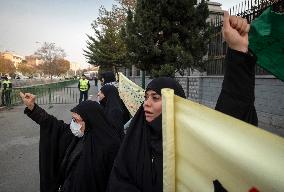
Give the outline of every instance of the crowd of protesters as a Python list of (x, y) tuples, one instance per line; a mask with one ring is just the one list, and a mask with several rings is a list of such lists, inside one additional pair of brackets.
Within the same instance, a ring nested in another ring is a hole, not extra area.
[[(40, 192), (55, 192), (59, 191), (70, 192), (74, 191), (87, 192), (91, 191), (102, 192), (106, 191), (113, 192), (124, 192), (128, 191), (135, 192), (163, 192), (163, 159), (162, 136), (162, 104), (161, 89), (170, 87), (176, 95), (185, 98), (184, 90), (178, 82), (169, 77), (160, 77), (152, 80), (148, 85), (145, 91), (145, 98), (144, 102), (132, 118), (126, 135), (123, 130), (124, 124), (129, 121), (130, 117), (129, 113), (119, 96), (115, 76), (111, 71), (102, 76), (102, 86), (98, 92), (99, 102), (87, 100), (81, 102), (71, 110), (70, 116), (72, 120), (66, 123), (49, 114), (35, 103), (35, 96), (29, 93), (21, 93), (22, 100), (26, 106), (25, 114), (40, 125), (40, 164)], [(248, 49), (248, 38), (249, 26), (244, 18), (229, 16), (226, 12), (224, 18), (224, 38), (229, 47), (226, 58), (226, 69), (221, 91), (216, 106), (217, 110), (257, 126), (257, 116), (254, 106), (254, 68), (256, 59)], [(88, 82), (83, 79), (78, 86), (84, 97), (89, 88)], [(221, 186), (214, 191), (226, 190)]]

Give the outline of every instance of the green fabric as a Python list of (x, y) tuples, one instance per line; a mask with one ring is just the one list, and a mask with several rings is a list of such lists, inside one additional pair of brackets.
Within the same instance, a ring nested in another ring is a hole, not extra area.
[(251, 28), (249, 34), (249, 47), (252, 51), (257, 57), (257, 64), (261, 66), (283, 81), (284, 81), (284, 13), (279, 13), (273, 12), (271, 7), (269, 7), (257, 18), (251, 23)]

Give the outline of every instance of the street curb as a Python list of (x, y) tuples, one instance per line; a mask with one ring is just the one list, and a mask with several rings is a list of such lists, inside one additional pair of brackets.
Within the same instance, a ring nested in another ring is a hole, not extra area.
[(15, 108), (13, 106), (9, 107), (5, 106), (1, 106), (0, 109), (0, 113), (1, 111), (5, 111)]
[(2, 106), (1, 108), (0, 106), (0, 111), (4, 111), (6, 108), (6, 106)]

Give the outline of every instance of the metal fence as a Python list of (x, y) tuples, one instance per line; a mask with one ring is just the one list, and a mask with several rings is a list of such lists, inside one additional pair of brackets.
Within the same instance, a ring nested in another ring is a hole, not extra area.
[[(209, 45), (208, 56), (206, 63), (206, 67), (207, 75), (224, 75), (224, 62), (227, 49), (227, 44), (224, 42), (221, 31), (223, 23), (223, 15), (217, 15), (214, 20), (211, 20), (212, 32)], [(232, 7), (229, 11), (230, 14), (240, 16), (247, 19), (249, 23), (261, 14), (264, 10), (270, 6), (273, 6), (273, 10), (277, 12), (283, 12), (284, 8), (284, 0), (247, 0), (237, 5)], [(256, 75), (266, 75), (270, 73), (261, 68), (257, 66), (256, 69)]]
[(19, 95), (20, 92), (27, 92), (36, 95), (36, 103), (40, 105), (53, 104), (65, 104), (78, 103), (80, 93), (77, 87), (41, 87), (39, 88), (32, 87), (28, 88), (16, 88), (12, 90), (11, 97), (11, 103), (12, 105), (16, 105), (22, 103), (21, 99)]
[(80, 93), (77, 87), (70, 87), (70, 85), (77, 83), (77, 80), (70, 80), (72, 81), (67, 81), (48, 84), (44, 84), (40, 85), (23, 87), (15, 88), (13, 88), (10, 95), (11, 101), (11, 105), (15, 105), (23, 103), (19, 95), (20, 92), (27, 93), (27, 92), (36, 95), (36, 103), (40, 105), (51, 104), (63, 104), (78, 103)]
[[(179, 82), (185, 92), (186, 98), (188, 98), (194, 101), (199, 102), (200, 96), (200, 79), (202, 79), (198, 76), (176, 76), (175, 79), (176, 80)], [(128, 78), (135, 83), (140, 86), (141, 86), (141, 77), (139, 76), (129, 76)], [(148, 76), (146, 76), (145, 81), (145, 85), (146, 87), (151, 80), (152, 82), (152, 79)]]

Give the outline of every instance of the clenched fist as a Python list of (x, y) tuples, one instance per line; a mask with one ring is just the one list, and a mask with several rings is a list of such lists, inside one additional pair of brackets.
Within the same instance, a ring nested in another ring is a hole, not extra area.
[(247, 52), (248, 50), (248, 34), (250, 27), (250, 25), (248, 24), (246, 19), (240, 17), (234, 16), (230, 16), (226, 10), (224, 13), (223, 33), (223, 36), (229, 47), (232, 49), (243, 52)]
[(35, 105), (35, 100), (36, 96), (30, 93), (24, 93), (20, 92), (20, 96), (22, 99), (24, 103), (27, 107), (29, 110), (33, 110), (33, 109)]

